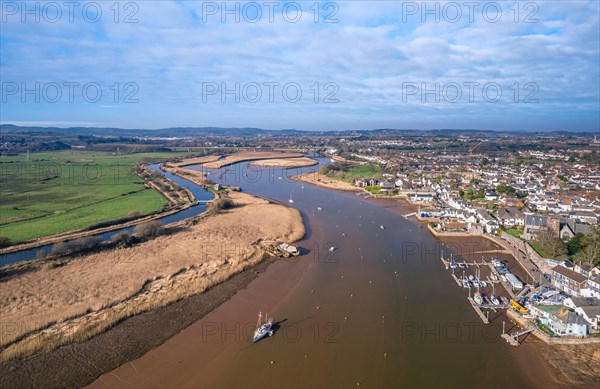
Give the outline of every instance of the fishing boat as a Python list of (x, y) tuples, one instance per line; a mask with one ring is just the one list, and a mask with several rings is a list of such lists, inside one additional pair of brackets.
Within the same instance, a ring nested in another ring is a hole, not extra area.
[(492, 295), (491, 295), (490, 299), (492, 303), (492, 304), (497, 305), (501, 304), (500, 303), (500, 302), (496, 296)]
[[(262, 314), (263, 313), (259, 312), (258, 317), (257, 327), (254, 332), (253, 338), (253, 342), (256, 342), (268, 335), (269, 336), (273, 336), (272, 324), (273, 320), (272, 317), (269, 317), (266, 322), (262, 323)], [(267, 318), (267, 315), (264, 316)]]
[(483, 299), (481, 294), (478, 292), (476, 292), (473, 298), (476, 304), (481, 304), (483, 303)]

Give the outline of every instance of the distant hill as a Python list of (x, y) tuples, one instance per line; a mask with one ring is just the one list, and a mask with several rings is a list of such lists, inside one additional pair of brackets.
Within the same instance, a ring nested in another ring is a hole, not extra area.
[(325, 135), (334, 136), (387, 135), (430, 136), (462, 136), (486, 138), (492, 136), (496, 137), (504, 135), (516, 136), (520, 135), (527, 136), (543, 135), (550, 136), (594, 136), (589, 132), (574, 132), (562, 131), (540, 132), (529, 132), (520, 130), (508, 131), (494, 131), (474, 129), (443, 129), (427, 130), (405, 129), (372, 129), (337, 131), (311, 131), (290, 129), (278, 130), (270, 130), (255, 128), (231, 128), (209, 127), (178, 127), (159, 129), (131, 129), (88, 127), (71, 127), (67, 128), (51, 127), (17, 126), (10, 124), (1, 124), (0, 132), (21, 133), (34, 133), (57, 134), (115, 137), (148, 137), (171, 138), (219, 137), (252, 137), (261, 135), (266, 136), (321, 136)]

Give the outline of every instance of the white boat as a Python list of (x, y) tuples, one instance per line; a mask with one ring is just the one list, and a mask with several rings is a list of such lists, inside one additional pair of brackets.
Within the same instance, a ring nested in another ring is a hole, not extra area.
[(462, 281), (462, 285), (464, 288), (468, 288), (469, 286), (469, 281), (465, 278), (463, 278)]
[(321, 207), (317, 207), (317, 210), (322, 211), (322, 208)]
[[(273, 335), (272, 325), (273, 321), (272, 317), (269, 317), (265, 323), (261, 323), (262, 315), (260, 311), (258, 317), (257, 327), (254, 332), (253, 338), (253, 342), (256, 342), (268, 335), (269, 336)], [(265, 319), (267, 316), (265, 314)]]
[(492, 295), (490, 298), (491, 302), (495, 305), (499, 305), (500, 303), (500, 302), (496, 296)]
[(487, 286), (487, 282), (485, 281), (480, 281), (481, 286), (482, 288), (486, 288)]
[(290, 202), (288, 203), (292, 203), (295, 201), (292, 199), (292, 195), (290, 193), (290, 197), (288, 201)]
[(478, 292), (476, 292), (473, 298), (476, 304), (481, 304), (483, 303), (483, 299), (480, 293)]
[(337, 249), (336, 248), (335, 246), (331, 246), (329, 249), (330, 252), (333, 252)]
[(380, 225), (380, 229), (384, 230), (386, 228), (382, 225)]
[(469, 275), (468, 277), (471, 282), (474, 281), (474, 276), (473, 275)]
[(473, 279), (475, 280), (472, 280), (472, 282), (474, 286), (474, 287), (478, 288), (480, 285), (478, 280), (477, 279)]

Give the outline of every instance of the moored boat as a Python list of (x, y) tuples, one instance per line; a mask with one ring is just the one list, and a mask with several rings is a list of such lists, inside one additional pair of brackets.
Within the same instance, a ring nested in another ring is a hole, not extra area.
[[(272, 324), (273, 320), (270, 316), (265, 323), (261, 323), (262, 321), (262, 312), (259, 312), (258, 318), (257, 327), (254, 332), (253, 338), (253, 342), (256, 342), (268, 335), (269, 336), (273, 336)], [(267, 318), (267, 315), (264, 316)]]

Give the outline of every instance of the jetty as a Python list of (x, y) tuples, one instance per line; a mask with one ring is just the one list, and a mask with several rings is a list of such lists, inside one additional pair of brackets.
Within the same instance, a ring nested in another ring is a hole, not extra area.
[(468, 299), (471, 305), (475, 311), (482, 320), (484, 324), (489, 324), (489, 321), (487, 316), (483, 314), (483, 312), (478, 304), (474, 301), (472, 297), (468, 297)]
[(533, 328), (529, 328), (523, 330), (517, 331), (511, 334), (507, 333), (502, 333), (502, 338), (506, 340), (510, 345), (515, 346), (519, 346), (520, 344), (519, 340), (518, 338), (523, 335), (525, 335), (535, 330)]

